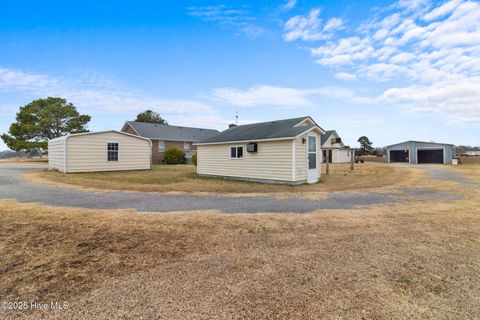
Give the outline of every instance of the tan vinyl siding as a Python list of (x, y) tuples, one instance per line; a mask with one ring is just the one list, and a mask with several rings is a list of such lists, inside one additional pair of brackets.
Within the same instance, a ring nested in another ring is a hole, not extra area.
[[(201, 174), (232, 177), (242, 178), (292, 181), (292, 140), (286, 140), (282, 141), (258, 142), (258, 153), (250, 153), (246, 151), (247, 144), (233, 144), (197, 145), (198, 162), (197, 163), (197, 172)], [(244, 159), (230, 159), (230, 146), (244, 146)]]
[(352, 151), (348, 149), (336, 149), (332, 150), (332, 159), (334, 163), (347, 163), (351, 161), (350, 156), (350, 152)]
[(296, 161), (295, 160), (296, 172), (296, 180), (298, 181), (302, 180), (306, 180), (307, 161), (306, 152), (306, 143), (304, 144), (302, 139), (307, 137), (304, 135), (295, 140), (295, 147), (296, 153), (295, 157)]
[(61, 139), (59, 140), (49, 141), (48, 144), (48, 161), (49, 169), (53, 169), (58, 170), (63, 172), (64, 168), (64, 141), (65, 140)]
[[(100, 133), (84, 135), (72, 136), (67, 139), (67, 172), (81, 172), (104, 171), (133, 170), (146, 169), (151, 169), (151, 146), (148, 140), (138, 138), (115, 132)], [(118, 162), (111, 162), (107, 161), (107, 142), (117, 142), (119, 145), (118, 158)]]

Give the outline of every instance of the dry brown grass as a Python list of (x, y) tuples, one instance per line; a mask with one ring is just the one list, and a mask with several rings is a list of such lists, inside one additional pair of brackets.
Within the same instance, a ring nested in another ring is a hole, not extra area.
[(453, 166), (450, 167), (455, 170), (463, 173), (467, 176), (474, 179), (479, 180), (480, 180), (480, 164), (465, 164)]
[(397, 186), (403, 183), (408, 183), (418, 173), (408, 168), (383, 164), (368, 163), (356, 165), (355, 170), (351, 172), (349, 164), (331, 164), (329, 176), (323, 175), (321, 183), (310, 185), (291, 186), (285, 185), (272, 185), (214, 178), (201, 177), (196, 175), (194, 166), (183, 165), (171, 166), (162, 165), (155, 166), (153, 170), (143, 171), (111, 172), (68, 174), (46, 171), (27, 174), (28, 179), (39, 182), (47, 182), (70, 186), (109, 190), (122, 190), (156, 192), (185, 192), (243, 194), (256, 194), (322, 192), (353, 190), (369, 188), (380, 188), (388, 186)]
[[(309, 214), (244, 214), (226, 215), (215, 212), (201, 212), (166, 214), (142, 213), (127, 210), (111, 211), (55, 208), (36, 204), (20, 204), (14, 201), (0, 200), (0, 300), (21, 301), (68, 301), (70, 310), (57, 312), (58, 319), (101, 319), (134, 318), (215, 319), (236, 318), (265, 319), (280, 318), (303, 319), (477, 319), (480, 314), (480, 194), (480, 189), (429, 181), (429, 185), (441, 188), (447, 185), (454, 192), (464, 195), (464, 200), (437, 202), (430, 201), (366, 208), (358, 210), (321, 211)], [(45, 311), (15, 312), (0, 310), (0, 319), (52, 317), (52, 313)], [(460, 166), (454, 168), (480, 179), (480, 166)], [(413, 186), (427, 183), (419, 180)]]
[[(287, 214), (227, 215), (211, 212), (164, 214), (141, 214), (130, 211), (101, 211), (54, 208), (32, 204), (19, 204), (13, 201), (0, 201), (0, 248), (2, 255), (0, 262), (0, 295), (3, 300), (69, 301), (70, 310), (57, 313), (62, 318), (141, 318), (214, 319), (237, 318), (264, 319), (281, 318), (304, 319), (402, 319), (411, 318), (434, 319), (474, 319), (480, 315), (480, 239), (480, 190), (458, 187), (453, 190), (466, 195), (463, 201), (423, 202), (345, 211), (324, 211), (303, 215)], [(52, 314), (38, 311), (24, 314), (35, 317)], [(4, 312), (4, 316), (13, 318), (14, 313)], [(480, 175), (480, 169), (470, 169)]]
[(0, 163), (27, 163), (31, 162), (36, 163), (44, 163), (48, 162), (48, 158), (10, 158), (8, 159), (0, 159)]

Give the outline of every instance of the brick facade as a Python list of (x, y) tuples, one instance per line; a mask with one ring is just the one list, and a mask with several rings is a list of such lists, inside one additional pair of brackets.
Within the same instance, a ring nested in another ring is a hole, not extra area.
[[(165, 141), (165, 150), (172, 147), (176, 147), (185, 152), (186, 157), (192, 157), (190, 156), (196, 153), (196, 146), (193, 145), (193, 142), (189, 142), (190, 144), (190, 149), (185, 151), (184, 146), (184, 142), (182, 141)], [(159, 140), (152, 140), (152, 151), (153, 163), (156, 164), (162, 164), (164, 159), (163, 152), (164, 151), (160, 152), (158, 149)]]
[[(184, 141), (165, 141), (165, 150), (171, 147), (175, 147), (180, 149), (184, 151), (186, 156), (188, 157), (196, 153), (196, 146), (193, 145), (193, 142), (189, 142), (190, 144), (190, 150), (184, 150)], [(159, 152), (158, 148), (159, 140), (152, 140), (152, 160), (153, 164), (162, 164), (164, 159), (163, 152)], [(131, 134), (138, 135), (128, 124), (123, 131)]]

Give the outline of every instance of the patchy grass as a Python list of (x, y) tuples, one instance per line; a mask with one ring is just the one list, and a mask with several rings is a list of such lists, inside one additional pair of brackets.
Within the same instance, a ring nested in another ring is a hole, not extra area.
[[(69, 301), (70, 310), (57, 313), (58, 318), (143, 318), (220, 319), (224, 318), (367, 319), (444, 318), (473, 319), (480, 315), (480, 283), (477, 278), (480, 273), (480, 190), (457, 187), (456, 192), (465, 193), (465, 201), (421, 202), (343, 211), (322, 211), (310, 214), (245, 214), (225, 215), (214, 212), (163, 214), (57, 208), (0, 200), (0, 248), (2, 255), (0, 262), (0, 296), (6, 301)], [(18, 318), (19, 314), (0, 310), (0, 318)], [(22, 314), (39, 316), (40, 311)]]
[(248, 193), (283, 193), (318, 192), (352, 190), (370, 188), (379, 188), (387, 186), (396, 186), (407, 182), (415, 177), (416, 172), (408, 168), (383, 164), (368, 163), (356, 165), (355, 170), (351, 172), (349, 164), (334, 164), (330, 166), (330, 176), (323, 175), (321, 182), (313, 185), (290, 186), (286, 185), (272, 185), (214, 178), (201, 177), (196, 174), (194, 165), (163, 165), (155, 166), (153, 170), (135, 171), (64, 174), (59, 172), (51, 172), (47, 171), (31, 173), (26, 176), (33, 180), (41, 182), (50, 182), (72, 186), (112, 190), (121, 190), (159, 192), (195, 192), (241, 194)]
[(474, 179), (479, 180), (480, 180), (480, 164), (460, 164), (462, 165), (450, 166), (450, 167), (455, 170), (463, 173), (467, 176)]
[(28, 162), (37, 163), (46, 163), (48, 162), (48, 158), (9, 158), (7, 159), (0, 159), (0, 163), (30, 163)]

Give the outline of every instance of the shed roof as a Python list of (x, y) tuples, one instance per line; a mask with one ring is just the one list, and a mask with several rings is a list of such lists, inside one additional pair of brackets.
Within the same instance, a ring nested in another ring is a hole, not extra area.
[(219, 143), (225, 142), (250, 141), (277, 139), (286, 139), (293, 138), (302, 133), (317, 128), (321, 133), (325, 132), (318, 125), (296, 126), (308, 119), (315, 123), (312, 118), (308, 116), (303, 117), (280, 120), (258, 123), (236, 126), (228, 129), (216, 135), (198, 142), (198, 144)]
[(92, 135), (112, 132), (117, 134), (126, 135), (135, 138), (149, 141), (150, 143), (150, 139), (140, 136), (135, 135), (128, 133), (115, 130), (107, 130), (103, 131), (87, 132), (77, 133), (73, 134), (69, 133), (65, 135), (56, 138), (50, 139), (48, 140), (53, 142), (55, 141), (59, 141), (67, 139), (72, 137), (88, 135)]
[(128, 125), (140, 136), (156, 140), (185, 141), (194, 142), (211, 137), (218, 134), (219, 131), (211, 129), (197, 128), (178, 126), (156, 124), (132, 121), (127, 121), (123, 128), (124, 128)]

